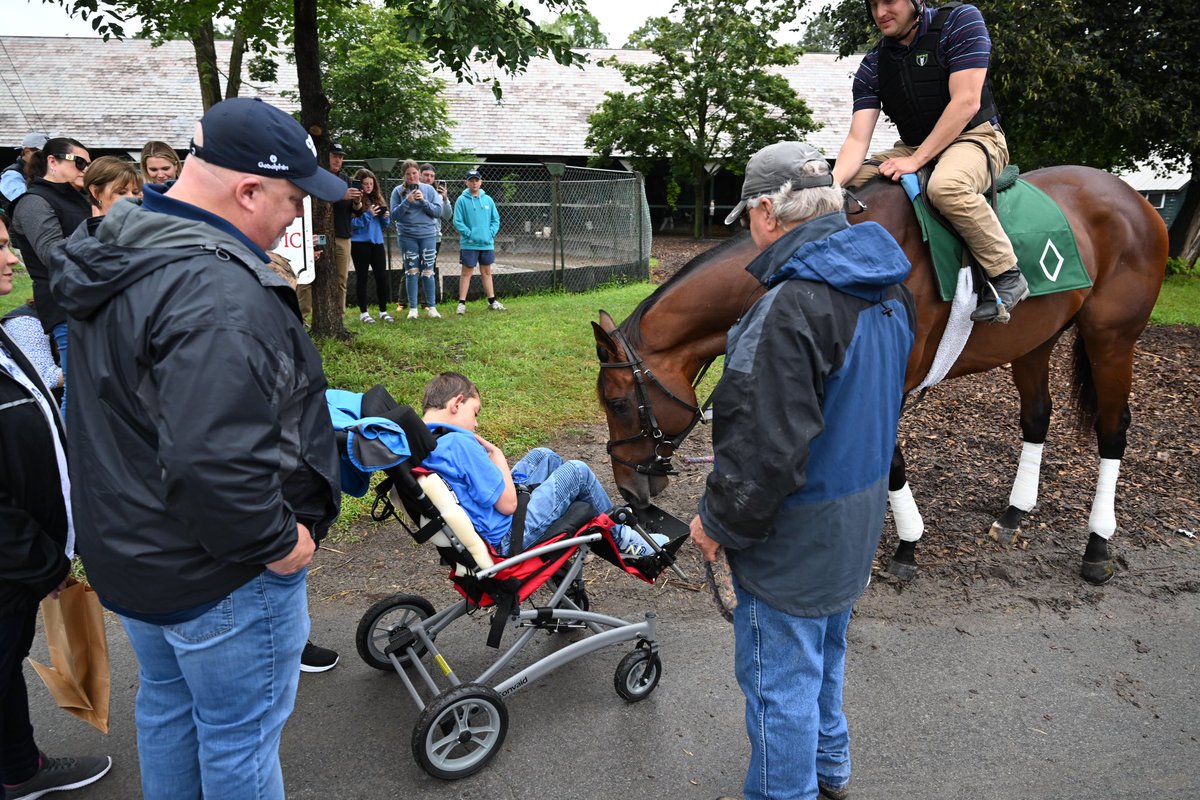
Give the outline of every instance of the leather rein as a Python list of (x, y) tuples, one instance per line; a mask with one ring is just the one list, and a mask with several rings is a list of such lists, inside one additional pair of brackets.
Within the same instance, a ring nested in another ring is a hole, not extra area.
[[(620, 439), (609, 439), (605, 449), (613, 461), (634, 469), (637, 473), (652, 476), (664, 476), (678, 474), (671, 462), (672, 455), (697, 425), (705, 420), (705, 412), (711, 404), (711, 396), (701, 405), (695, 405), (678, 396), (660, 382), (619, 330), (612, 330), (611, 335), (624, 349), (628, 360), (621, 362), (601, 362), (601, 369), (630, 369), (634, 378), (634, 384), (638, 405), (640, 431), (636, 435)], [(648, 386), (654, 386), (671, 400), (691, 413), (691, 420), (682, 432), (668, 439), (659, 426), (648, 392)], [(654, 444), (654, 459), (645, 463), (636, 463), (623, 458), (613, 452), (616, 447), (649, 438)], [(713, 361), (705, 362), (692, 384), (693, 390), (698, 386)]]

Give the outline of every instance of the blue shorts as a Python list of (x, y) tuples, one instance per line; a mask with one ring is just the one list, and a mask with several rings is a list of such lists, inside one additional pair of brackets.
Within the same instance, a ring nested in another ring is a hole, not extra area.
[(463, 267), (470, 268), (474, 268), (479, 265), (488, 266), (492, 265), (495, 261), (495, 253), (494, 249), (483, 250), (467, 249), (460, 250), (460, 262)]

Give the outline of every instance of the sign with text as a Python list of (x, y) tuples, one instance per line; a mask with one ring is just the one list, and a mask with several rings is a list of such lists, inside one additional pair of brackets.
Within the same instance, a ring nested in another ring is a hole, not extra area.
[(275, 251), (287, 258), (297, 279), (297, 283), (301, 285), (311, 284), (315, 278), (315, 257), (312, 233), (312, 213), (311, 198), (307, 196), (304, 200), (304, 215), (297, 217), (287, 229)]

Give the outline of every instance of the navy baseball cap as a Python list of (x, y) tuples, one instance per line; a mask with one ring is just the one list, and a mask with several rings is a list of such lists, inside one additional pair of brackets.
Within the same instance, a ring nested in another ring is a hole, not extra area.
[(482, 180), (481, 172), (477, 169), (470, 169), (466, 174), (466, 180), (474, 179), (478, 179)]
[(242, 173), (285, 179), (309, 194), (328, 202), (340, 201), (346, 194), (346, 184), (341, 178), (320, 167), (314, 142), (298, 121), (283, 111), (257, 98), (232, 98), (213, 105), (200, 120), (202, 143), (191, 141), (190, 152), (208, 163)]
[(808, 175), (802, 173), (802, 169), (807, 163), (816, 162), (828, 163), (820, 151), (804, 142), (786, 141), (773, 144), (761, 149), (752, 156), (747, 165), (740, 201), (725, 219), (725, 225), (731, 225), (739, 218), (751, 200), (777, 191), (790, 180), (793, 190), (831, 186), (833, 182), (832, 174)]

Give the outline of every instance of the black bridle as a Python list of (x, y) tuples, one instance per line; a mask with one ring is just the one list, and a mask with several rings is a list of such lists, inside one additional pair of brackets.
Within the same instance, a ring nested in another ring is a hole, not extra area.
[[(705, 419), (704, 411), (711, 404), (711, 397), (701, 406), (689, 402), (675, 394), (658, 380), (620, 331), (612, 330), (611, 337), (624, 348), (628, 360), (621, 362), (601, 362), (601, 369), (629, 368), (632, 372), (638, 405), (640, 429), (638, 434), (626, 438), (608, 441), (606, 449), (613, 461), (634, 469), (637, 473), (652, 476), (664, 476), (676, 474), (671, 462), (672, 455), (697, 425)], [(659, 426), (647, 389), (649, 385), (654, 386), (668, 398), (689, 411), (692, 415), (689, 423), (682, 432), (668, 439)], [(636, 463), (623, 458), (613, 452), (617, 446), (648, 439), (654, 443), (654, 459), (647, 463)], [(693, 390), (698, 386), (711, 364), (711, 360), (705, 363), (692, 384)]]

